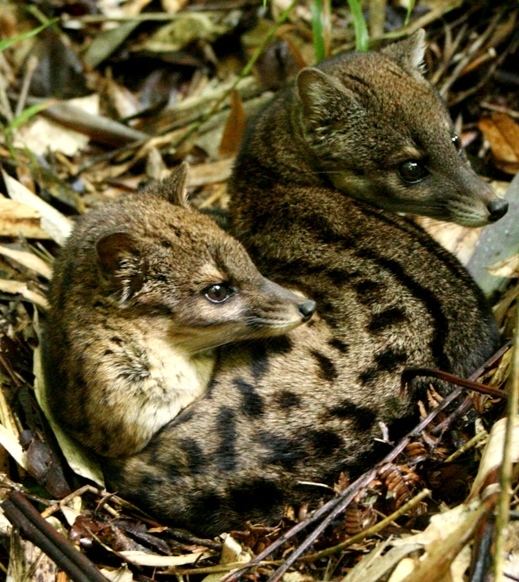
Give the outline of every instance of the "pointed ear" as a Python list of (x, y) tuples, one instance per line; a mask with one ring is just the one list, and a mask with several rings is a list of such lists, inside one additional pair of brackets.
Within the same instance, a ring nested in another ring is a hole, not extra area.
[(297, 76), (296, 81), (297, 95), (302, 105), (305, 118), (309, 121), (317, 124), (322, 121), (330, 118), (330, 112), (341, 110), (357, 103), (353, 92), (340, 84), (337, 80), (318, 69), (310, 67), (301, 70)]
[(136, 243), (129, 233), (122, 231), (116, 231), (100, 237), (96, 244), (96, 249), (98, 261), (104, 274), (114, 289), (121, 304), (125, 304), (134, 294), (142, 288), (144, 281), (140, 256)]
[(186, 162), (182, 162), (178, 167), (173, 170), (169, 177), (160, 182), (157, 188), (156, 192), (171, 203), (185, 208), (189, 208), (187, 189), (187, 183), (189, 166)]
[(135, 242), (129, 233), (122, 231), (116, 231), (103, 236), (99, 238), (96, 244), (96, 249), (98, 261), (103, 271), (108, 274), (114, 274), (120, 266), (123, 259), (137, 259), (138, 253)]
[(389, 45), (381, 50), (381, 52), (396, 62), (404, 69), (414, 75), (423, 73), (424, 63), (424, 56), (426, 48), (425, 39), (425, 33), (424, 29), (419, 29), (406, 39)]

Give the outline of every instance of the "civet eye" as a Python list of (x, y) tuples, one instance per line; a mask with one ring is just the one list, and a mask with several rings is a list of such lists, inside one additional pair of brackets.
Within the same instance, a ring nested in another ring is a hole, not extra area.
[(399, 166), (398, 170), (401, 177), (405, 182), (410, 183), (415, 183), (419, 182), (428, 175), (428, 171), (423, 163), (419, 161), (413, 160), (409, 160), (404, 162)]
[(215, 284), (208, 287), (204, 290), (204, 296), (210, 301), (214, 303), (222, 303), (226, 301), (233, 295), (234, 295), (235, 291), (231, 286), (227, 284), (222, 283), (220, 284)]
[(458, 135), (454, 135), (451, 139), (451, 140), (457, 151), (460, 151), (462, 148), (462, 143), (460, 138)]

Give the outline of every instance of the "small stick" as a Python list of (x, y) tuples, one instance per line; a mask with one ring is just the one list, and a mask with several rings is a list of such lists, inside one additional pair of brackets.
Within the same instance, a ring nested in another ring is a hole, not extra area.
[(405, 369), (402, 374), (402, 385), (403, 387), (413, 379), (418, 376), (430, 376), (479, 393), (503, 399), (507, 399), (508, 397), (507, 393), (480, 383), (464, 379), (452, 374), (443, 371), (430, 368), (411, 367)]
[[(472, 406), (473, 402), (471, 397), (467, 396), (459, 406), (446, 418), (433, 428), (431, 432), (435, 435), (442, 434), (450, 428), (457, 418), (465, 414)], [(507, 341), (494, 355), (490, 363), (487, 363), (487, 368), (489, 368), (504, 355), (513, 342)]]
[(309, 554), (302, 559), (306, 562), (309, 562), (332, 555), (360, 541), (381, 531), (401, 516), (417, 505), (421, 500), (431, 494), (431, 490), (424, 489), (394, 512), (377, 523), (340, 543), (334, 546)]
[(69, 541), (47, 522), (42, 518), (40, 514), (25, 497), (24, 495), (13, 490), (2, 504), (2, 508), (9, 521), (22, 532), (25, 537), (40, 548), (61, 568), (76, 582), (107, 582), (107, 578), (101, 574), (91, 561), (74, 547)]
[(24, 108), (26, 103), (30, 85), (32, 78), (38, 64), (38, 60), (36, 56), (32, 55), (28, 58), (26, 66), (25, 73), (23, 78), (22, 85), (16, 107), (15, 114), (16, 117), (20, 115)]

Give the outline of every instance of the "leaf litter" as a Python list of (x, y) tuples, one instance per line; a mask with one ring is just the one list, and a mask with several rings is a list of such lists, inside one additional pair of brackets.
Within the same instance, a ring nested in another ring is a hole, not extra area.
[[(292, 563), (289, 556), (301, 548), (316, 510), (326, 516), (328, 505), (287, 507), (282, 522), (272, 525), (258, 524), (205, 541), (149, 518), (132, 505), (104, 490), (94, 465), (45, 418), (38, 347), (39, 317), (46, 309), (45, 292), (59, 245), (66, 239), (77, 214), (156, 179), (184, 159), (192, 165), (190, 188), (195, 205), (223, 211), (227, 205), (226, 185), (247, 118), (304, 65), (313, 63), (316, 51), (353, 50), (360, 12), (325, 2), (299, 3), (273, 0), (269, 3), (135, 0), (124, 2), (55, 1), (47, 3), (5, 1), (0, 18), (0, 120), (5, 130), (0, 145), (2, 176), (0, 207), (0, 443), (7, 453), (0, 456), (1, 496), (20, 520), (14, 530), (2, 515), (0, 569), (14, 579), (64, 580), (63, 563), (72, 563), (87, 580), (203, 579), (210, 582), (238, 573), (244, 579), (324, 580), (464, 580), (479, 575), (518, 577), (517, 517), (519, 509), (517, 459), (519, 432), (517, 408), (506, 411), (500, 398), (470, 393), (455, 411), (441, 411), (403, 444), (401, 452), (356, 483), (339, 475), (329, 512), (348, 495), (351, 501)], [(519, 41), (513, 31), (519, 16), (518, 7), (492, 8), (473, 3), (430, 0), (413, 8), (407, 26), (404, 2), (378, 2), (387, 13), (383, 32), (374, 13), (375, 38), (396, 38), (425, 24), (430, 44), (427, 58), (430, 77), (446, 97), (472, 163), (503, 194), (513, 197), (518, 183), (508, 184), (519, 166), (519, 77), (514, 66)], [(506, 339), (517, 342), (518, 244), (514, 221), (506, 229), (496, 225), (492, 235), (423, 219), (424, 226), (466, 264), (494, 299), (496, 316)], [(518, 351), (509, 344), (477, 381), (517, 393)], [(420, 406), (423, 420), (439, 404), (433, 390)], [(503, 464), (509, 465), (505, 497), (498, 485)], [(38, 546), (54, 538), (54, 563)], [(36, 540), (24, 531), (27, 520), (41, 534)], [(492, 565), (493, 543), (499, 544), (500, 556)], [(242, 568), (254, 556), (262, 558), (251, 568)]]

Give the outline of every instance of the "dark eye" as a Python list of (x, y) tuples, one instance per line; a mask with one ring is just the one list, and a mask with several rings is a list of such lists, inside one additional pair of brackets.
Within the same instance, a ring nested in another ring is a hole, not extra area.
[(457, 151), (461, 151), (462, 147), (462, 143), (460, 137), (457, 135), (456, 135), (452, 137), (451, 140)]
[(400, 165), (398, 170), (400, 175), (405, 182), (410, 183), (415, 183), (419, 182), (428, 175), (428, 171), (423, 163), (419, 161), (409, 160), (404, 162)]
[(223, 284), (215, 284), (208, 287), (203, 292), (205, 297), (210, 301), (214, 303), (222, 303), (229, 299), (233, 294), (234, 296), (235, 291), (230, 285), (222, 283)]

